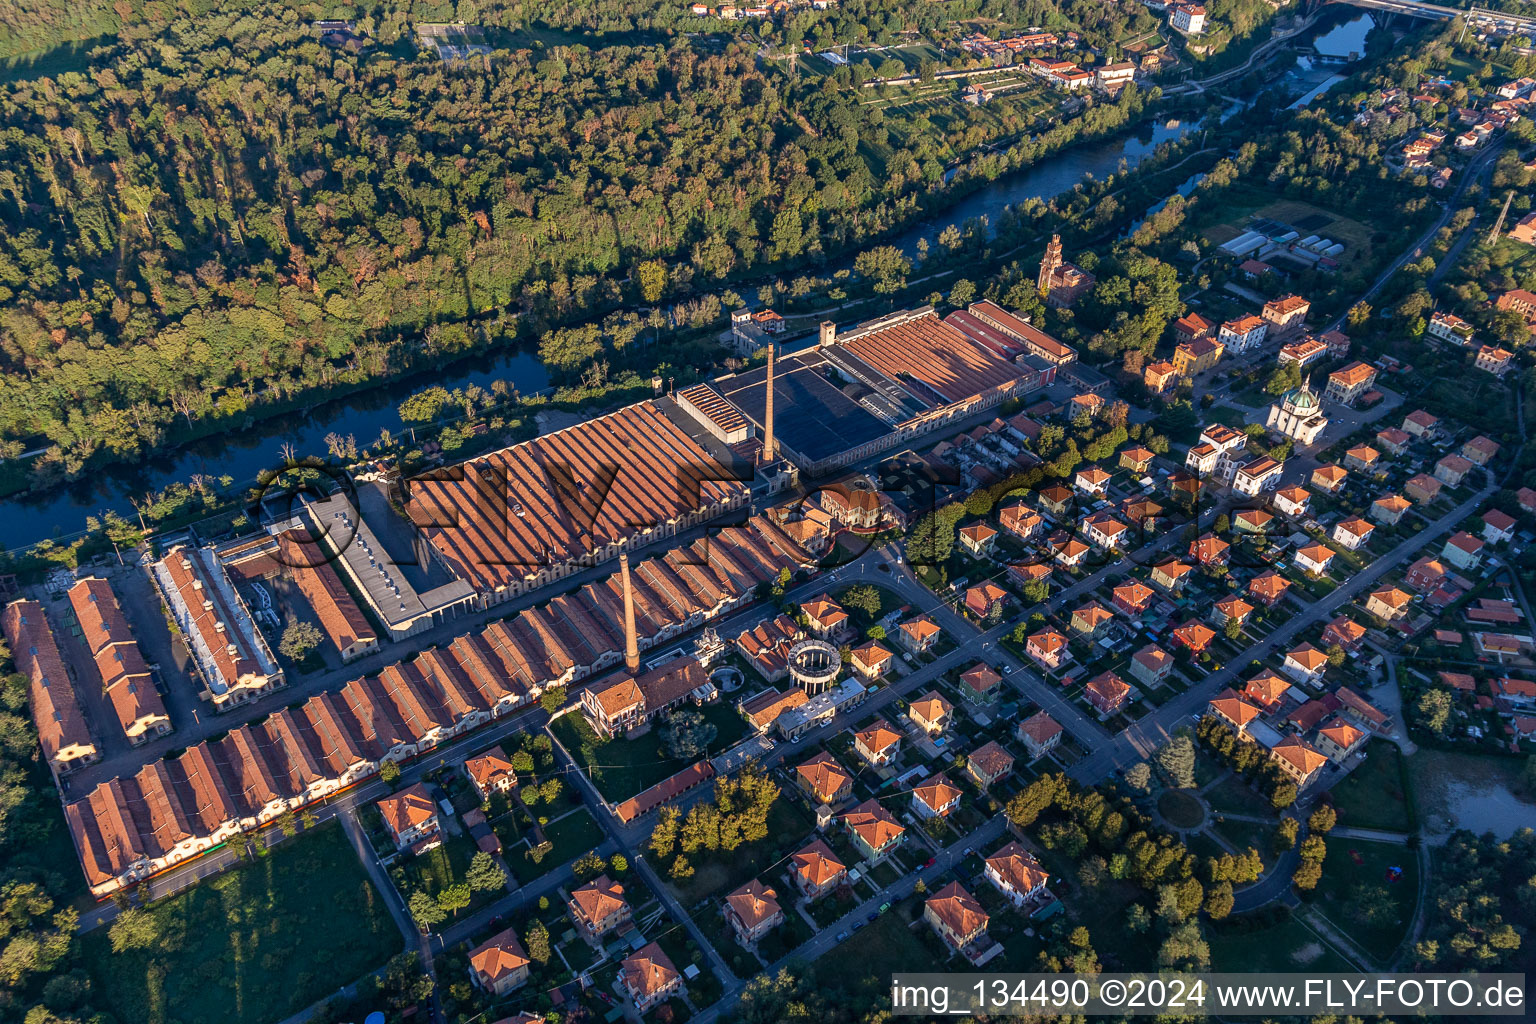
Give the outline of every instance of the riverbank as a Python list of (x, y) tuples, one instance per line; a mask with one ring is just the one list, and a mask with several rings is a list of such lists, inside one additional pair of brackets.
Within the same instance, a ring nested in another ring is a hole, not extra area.
[[(224, 504), (241, 499), (250, 482), (279, 464), (283, 448), (302, 456), (325, 452), (327, 435), (354, 438), (360, 447), (369, 447), (384, 429), (397, 435), (410, 429), (399, 418), (398, 403), (427, 382), (452, 390), (475, 386), (486, 390), (499, 379), (525, 396), (547, 389), (549, 376), (524, 343), (504, 343), (386, 381), (352, 386), (347, 395), (264, 419), (253, 417), (239, 430), (226, 429), (160, 452), (141, 462), (97, 469), (86, 479), (0, 501), (0, 513), (8, 523), (7, 546), (24, 546), (47, 538), (66, 544), (81, 535), (74, 528), (108, 508), (131, 520), (134, 513), (128, 495), (140, 496), (198, 477), (220, 484)], [(1138, 212), (1130, 219), (1115, 218), (1116, 233), (1143, 216), (1145, 195), (1127, 175), (1169, 143), (1182, 140), (1204, 126), (1198, 118), (1180, 117), (1172, 128), (1166, 109), (1098, 139), (1081, 139), (1043, 159), (993, 178), (969, 177), (942, 215), (888, 234), (882, 243), (917, 249), (918, 238), (935, 237), (951, 226), (963, 229), (967, 222), (985, 220), (991, 240), (1016, 209), (1031, 198), (1049, 202), (1087, 184), (1086, 196), (1118, 195)], [(937, 284), (960, 276), (962, 268), (940, 260), (897, 295), (856, 297), (832, 306), (847, 312), (859, 301), (885, 309), (898, 302), (921, 304), (934, 294), (912, 286)], [(965, 252), (964, 275), (974, 280), (988, 266), (997, 266), (1035, 241), (1034, 230), (978, 253)], [(816, 272), (828, 276), (849, 268), (851, 257), (819, 268)], [(600, 396), (583, 407), (583, 412), (612, 403)], [(1150, 178), (1166, 189), (1160, 165)], [(1188, 160), (1186, 149), (1176, 159)]]

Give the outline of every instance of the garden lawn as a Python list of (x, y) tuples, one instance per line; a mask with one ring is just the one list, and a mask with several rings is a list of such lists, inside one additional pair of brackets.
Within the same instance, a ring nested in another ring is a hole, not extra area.
[(588, 810), (583, 806), (544, 826), (544, 834), (553, 847), (544, 860), (551, 865), (563, 865), (597, 848), (605, 838), (601, 828)]
[[(421, 891), (435, 897), (451, 886), (464, 882), (473, 857), (479, 851), (467, 835), (449, 836), (445, 831), (443, 844), (415, 857), (402, 858), (390, 871), (403, 898), (408, 901), (413, 893)], [(500, 890), (474, 892), (469, 905), (453, 916), (466, 914), (502, 895)]]
[[(1418, 855), (1404, 845), (1336, 837), (1326, 839), (1327, 852), (1321, 880), (1311, 897), (1312, 904), (1372, 956), (1382, 961), (1388, 960), (1406, 936), (1413, 914), (1420, 882)], [(1388, 866), (1400, 866), (1404, 872), (1396, 882), (1386, 881)], [(1367, 918), (1364, 913), (1374, 907), (1377, 916)]]
[(95, 929), (80, 936), (83, 958), (98, 994), (95, 1002), (125, 1024), (220, 1022), (224, 1024), (267, 1024), (281, 1020), (383, 964), (404, 945), (381, 896), (369, 882), (339, 823), (331, 822), (278, 844), (269, 854), (150, 907), (163, 936), (155, 948), (113, 954), (108, 928)]
[[(598, 736), (581, 713), (567, 713), (550, 725), (563, 746), (582, 767), (589, 770), (593, 783), (608, 801), (616, 803), (631, 797), (695, 763), (699, 758), (672, 758), (664, 752), (660, 723), (654, 723), (647, 733), (633, 739), (621, 737), (606, 740)], [(706, 721), (716, 726), (717, 732), (708, 749), (711, 755), (718, 754), (738, 741), (747, 731), (747, 723), (731, 704), (721, 701), (700, 709)]]
[(1406, 769), (1401, 751), (1395, 744), (1383, 739), (1373, 739), (1367, 747), (1367, 759), (1330, 791), (1342, 826), (1379, 829), (1405, 833), (1413, 831), (1416, 826), (1416, 815), (1411, 796), (1405, 785)]

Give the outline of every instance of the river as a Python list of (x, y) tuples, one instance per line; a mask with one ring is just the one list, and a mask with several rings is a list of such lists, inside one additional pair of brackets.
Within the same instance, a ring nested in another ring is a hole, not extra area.
[[(264, 419), (247, 429), (203, 439), (135, 464), (110, 466), (71, 484), (36, 495), (18, 495), (0, 500), (0, 523), (4, 524), (3, 548), (14, 549), (45, 539), (73, 536), (84, 527), (84, 517), (110, 509), (131, 517), (130, 495), (136, 498), (199, 474), (215, 478), (227, 475), (240, 484), (253, 482), (261, 472), (279, 465), (279, 450), (287, 443), (301, 456), (326, 454), (326, 435), (354, 436), (360, 446), (373, 443), (384, 428), (399, 434), (404, 428), (396, 408), (403, 398), (430, 383), (453, 389), (505, 380), (525, 394), (547, 388), (550, 379), (536, 357), (524, 348), (485, 354), (315, 406), (308, 411)], [(984, 218), (995, 226), (1006, 207), (1036, 198), (1047, 199), (1065, 192), (1090, 176), (1097, 179), (1135, 165), (1161, 145), (1200, 128), (1198, 118), (1178, 122), (1148, 122), (1132, 133), (1073, 147), (1041, 163), (993, 181), (929, 221), (900, 235), (892, 243), (911, 253), (921, 237), (932, 243), (946, 227)], [(1320, 33), (1314, 42), (1319, 54), (1364, 53), (1364, 39), (1374, 24), (1366, 14)], [(1303, 56), (1281, 80), (1309, 102), (1340, 78)], [(1179, 188), (1186, 194), (1194, 179)]]

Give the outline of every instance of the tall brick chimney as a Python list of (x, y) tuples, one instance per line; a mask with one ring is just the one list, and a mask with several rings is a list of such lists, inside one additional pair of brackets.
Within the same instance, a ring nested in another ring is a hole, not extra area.
[(768, 349), (766, 389), (765, 436), (762, 454), (765, 464), (771, 464), (775, 459), (774, 420), (774, 395), (775, 343), (770, 340)]
[(621, 553), (619, 557), (624, 602), (625, 658), (626, 669), (632, 674), (637, 673), (640, 666), (634, 604), (629, 558), (627, 553)]

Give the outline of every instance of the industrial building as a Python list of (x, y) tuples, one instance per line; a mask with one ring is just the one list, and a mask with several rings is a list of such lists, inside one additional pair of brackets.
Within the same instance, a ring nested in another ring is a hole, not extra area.
[(232, 585), (220, 560), (211, 549), (179, 545), (152, 566), (152, 574), (171, 614), (182, 633), (204, 687), (205, 697), (218, 712), (258, 698), (286, 684), (284, 675), (245, 604)]
[[(639, 652), (751, 601), (755, 587), (785, 569), (806, 569), (813, 559), (767, 517), (759, 516), (643, 561), (623, 580), (600, 580), (383, 670), (236, 728), (131, 774), (108, 780), (66, 806), (65, 813), (91, 890), (101, 897), (208, 849), (237, 832), (259, 826), (289, 809), (326, 797), (376, 771), (381, 761), (408, 758), (534, 700), (547, 687), (576, 681), (624, 661), (638, 667)], [(34, 680), (34, 711), (40, 723), (52, 726), (54, 706), (62, 707), (57, 727), (43, 729), (44, 749), (54, 763), (85, 764), (97, 756), (77, 704), (58, 704), (72, 692), (39, 605), (16, 601), (2, 618), (22, 671)]]
[(768, 364), (718, 379), (704, 391), (693, 387), (679, 396), (679, 406), (721, 441), (744, 435), (736, 417), (727, 415), (713, 399), (719, 396), (763, 439), (763, 461), (782, 457), (808, 476), (826, 475), (900, 445), (940, 427), (1052, 384), (1057, 367), (1076, 359), (1073, 350), (990, 302), (979, 302), (941, 319), (931, 307), (895, 312), (840, 333), (834, 323), (823, 323), (816, 346), (771, 357)]
[(404, 505), (416, 529), (458, 580), (468, 583), (484, 605), (497, 603), (628, 551), (669, 537), (746, 504), (750, 492), (727, 450), (695, 439), (655, 401), (646, 401), (458, 465), (420, 475), (405, 482)]

